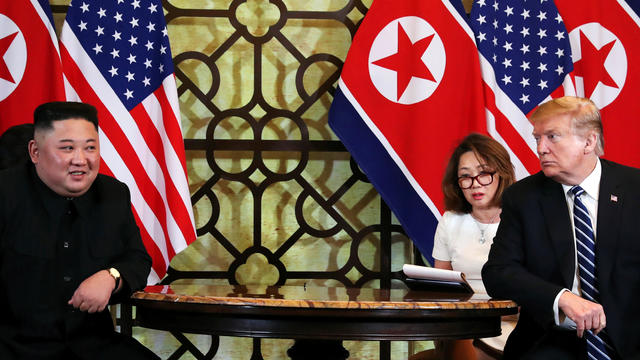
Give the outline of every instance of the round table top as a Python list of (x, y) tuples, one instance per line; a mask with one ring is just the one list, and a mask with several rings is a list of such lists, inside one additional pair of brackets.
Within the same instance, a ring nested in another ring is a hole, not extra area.
[(291, 308), (340, 309), (384, 309), (395, 310), (410, 309), (414, 310), (493, 309), (517, 309), (517, 304), (509, 300), (495, 300), (484, 294), (448, 293), (410, 290), (406, 289), (382, 289), (330, 287), (294, 286), (230, 285), (165, 285), (161, 286), (148, 286), (145, 290), (134, 293), (132, 297), (135, 303), (144, 302), (164, 302), (189, 304)]
[(517, 313), (517, 305), (511, 301), (490, 299), (486, 294), (444, 293), (403, 289), (383, 289), (303, 286), (217, 285), (181, 285), (151, 286), (133, 294), (132, 304), (136, 306), (136, 320), (140, 326), (163, 330), (215, 335), (326, 340), (427, 340), (431, 339), (488, 337), (500, 334), (500, 316)]

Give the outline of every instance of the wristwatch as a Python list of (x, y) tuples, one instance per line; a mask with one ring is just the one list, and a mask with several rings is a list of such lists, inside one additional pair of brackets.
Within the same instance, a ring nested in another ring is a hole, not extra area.
[(119, 283), (120, 285), (121, 276), (118, 270), (112, 267), (107, 270), (112, 277), (114, 278), (115, 282), (114, 292), (118, 289)]

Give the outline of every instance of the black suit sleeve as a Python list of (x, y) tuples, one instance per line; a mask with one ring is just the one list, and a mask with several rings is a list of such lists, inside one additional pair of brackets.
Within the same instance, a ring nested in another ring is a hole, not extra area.
[(544, 234), (543, 220), (535, 199), (525, 196), (512, 187), (504, 193), (500, 225), (490, 251), (487, 262), (482, 269), (482, 278), (489, 295), (496, 298), (512, 299), (520, 305), (525, 313), (533, 318), (541, 327), (545, 328), (552, 325), (554, 320), (553, 311), (553, 303), (557, 294), (564, 288), (556, 283), (548, 281), (548, 276), (543, 276), (542, 272), (546, 271), (544, 263), (554, 256), (544, 253), (544, 241), (539, 240), (537, 235)]

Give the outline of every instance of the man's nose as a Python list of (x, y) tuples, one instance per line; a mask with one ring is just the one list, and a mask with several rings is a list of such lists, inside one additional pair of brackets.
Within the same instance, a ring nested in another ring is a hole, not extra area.
[(547, 153), (548, 151), (547, 141), (543, 138), (541, 138), (537, 143), (537, 153), (540, 155)]
[(75, 164), (80, 164), (82, 165), (86, 163), (86, 155), (82, 149), (76, 149), (73, 153), (72, 162)]

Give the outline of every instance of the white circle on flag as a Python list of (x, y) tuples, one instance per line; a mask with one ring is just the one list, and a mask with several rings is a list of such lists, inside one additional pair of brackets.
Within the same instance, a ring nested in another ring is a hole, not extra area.
[[(598, 23), (592, 22), (577, 27), (569, 33), (569, 38), (571, 46), (572, 60), (575, 63), (582, 59), (582, 52), (580, 40), (580, 33), (582, 32), (595, 48), (599, 49), (608, 44), (614, 42), (612, 48), (603, 64), (606, 71), (618, 87), (604, 86), (600, 81), (589, 98), (597, 105), (598, 108), (602, 109), (614, 101), (620, 93), (625, 83), (627, 75), (628, 61), (624, 46), (618, 37), (612, 32)], [(584, 84), (582, 77), (576, 76), (575, 83), (576, 95), (584, 97), (589, 95), (585, 93)]]
[(11, 43), (4, 54), (0, 54), (0, 66), (5, 65), (13, 81), (0, 76), (0, 102), (8, 97), (18, 86), (23, 77), (26, 66), (27, 56), (27, 49), (25, 39), (18, 26), (7, 16), (0, 14), (0, 40), (9, 37), (14, 37)]
[[(438, 86), (444, 74), (446, 63), (446, 55), (444, 46), (441, 38), (432, 26), (422, 18), (414, 16), (408, 16), (393, 20), (384, 27), (376, 37), (372, 44), (369, 55), (368, 64), (369, 75), (375, 87), (384, 97), (393, 102), (408, 105), (420, 102), (431, 96)], [(413, 44), (432, 35), (433, 37), (420, 59), (428, 69), (435, 81), (413, 76), (404, 90), (398, 88), (398, 72), (372, 63), (398, 53), (398, 25), (401, 25), (402, 29)]]

